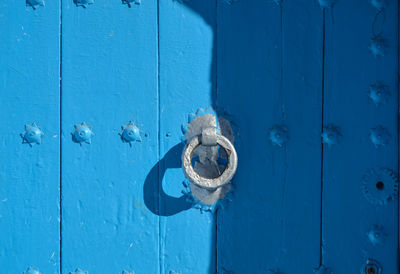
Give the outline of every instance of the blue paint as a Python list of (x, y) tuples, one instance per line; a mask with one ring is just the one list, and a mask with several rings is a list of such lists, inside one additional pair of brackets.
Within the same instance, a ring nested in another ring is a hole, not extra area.
[(288, 141), (289, 137), (287, 128), (283, 126), (274, 126), (269, 132), (269, 138), (273, 145), (280, 146), (282, 146)]
[(28, 269), (23, 273), (26, 274), (41, 274), (39, 270), (37, 268), (33, 267), (28, 267)]
[(82, 124), (76, 125), (74, 127), (74, 131), (71, 133), (73, 141), (80, 144), (84, 143), (91, 144), (91, 139), (94, 135), (94, 134), (91, 127), (84, 122), (80, 123)]
[(32, 148), (32, 144), (41, 144), (42, 140), (42, 136), (44, 135), (43, 131), (34, 123), (30, 124), (32, 125), (25, 125), (25, 131), (22, 133), (20, 135), (22, 139), (22, 143), (26, 143), (30, 145)]
[[(8, 117), (0, 125), (0, 151), (10, 157), (0, 157), (0, 269), (9, 273), (266, 273), (332, 273), (398, 272), (398, 51), (398, 2), (378, 0), (220, 1), (216, 0), (156, 1), (123, 0), (119, 2), (84, 0), (46, 2), (46, 8), (31, 10), (44, 5), (44, 0), (26, 0), (27, 8), (23, 2), (9, 1), (0, 8), (1, 34), (0, 85), (0, 117)], [(235, 145), (240, 155), (240, 166), (233, 182), (234, 190), (223, 202), (211, 207), (204, 206), (193, 198), (181, 171), (182, 135), (187, 132), (190, 121), (212, 109), (224, 118), (228, 112), (235, 136)], [(377, 16), (386, 19), (376, 34), (374, 26)], [(136, 120), (120, 129), (119, 124), (134, 116)], [(140, 4), (140, 8), (127, 10), (126, 5)], [(21, 128), (27, 121), (36, 121), (40, 127), (35, 124)], [(82, 120), (93, 126), (95, 132), (85, 123), (71, 127)], [(206, 110), (198, 109), (203, 106), (212, 106)]]
[(377, 260), (372, 259), (368, 259), (363, 265), (361, 268), (360, 272), (361, 274), (370, 273), (382, 274), (383, 272), (382, 268), (380, 264)]
[(0, 272), (6, 274), (39, 274), (56, 274), (60, 272), (60, 120), (60, 1), (46, 1), (46, 7), (42, 7), (43, 1), (11, 1), (2, 1), (0, 8), (0, 34), (1, 38), (0, 49), (1, 54), (0, 63), (0, 154), (0, 232)]
[(26, 4), (27, 6), (31, 6), (34, 10), (35, 9), (39, 6), (40, 6), (44, 7), (45, 5), (45, 4), (44, 0), (26, 0)]
[(90, 5), (94, 4), (94, 0), (73, 0), (76, 6), (80, 6), (86, 8)]
[(88, 274), (89, 272), (85, 270), (83, 270), (79, 268), (78, 268), (74, 271), (69, 273), (72, 274)]
[(124, 127), (125, 126), (121, 126), (122, 130), (119, 134), (123, 142), (129, 143), (130, 146), (132, 146), (132, 142), (142, 142), (142, 138), (141, 137), (139, 128), (135, 125), (133, 121), (131, 121)]
[(389, 143), (391, 136), (388, 130), (385, 128), (381, 126), (377, 126), (377, 127), (370, 129), (370, 139), (371, 141), (377, 148), (380, 147), (387, 145)]
[(385, 55), (385, 41), (382, 37), (378, 36), (371, 38), (370, 42), (368, 47), (374, 57), (383, 56)]
[(382, 246), (384, 243), (386, 239), (387, 235), (385, 231), (383, 226), (377, 225), (373, 225), (370, 229), (367, 234), (367, 236), (370, 242), (373, 246)]
[(338, 144), (342, 136), (339, 127), (333, 125), (329, 125), (325, 127), (324, 128), (321, 135), (322, 139), (322, 143), (326, 144), (329, 146), (333, 145)]
[(377, 83), (379, 84), (374, 84), (370, 85), (369, 90), (368, 96), (374, 104), (378, 106), (385, 103), (389, 100), (390, 94), (389, 90), (388, 92), (388, 87), (382, 84), (383, 83)]
[(128, 5), (129, 9), (130, 8), (132, 3), (137, 4), (135, 5), (139, 5), (141, 4), (141, 0), (122, 0), (122, 3)]

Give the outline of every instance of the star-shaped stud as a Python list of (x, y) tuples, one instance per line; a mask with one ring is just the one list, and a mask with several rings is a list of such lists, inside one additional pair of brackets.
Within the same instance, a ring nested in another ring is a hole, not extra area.
[(39, 270), (36, 268), (31, 266), (23, 273), (26, 274), (41, 274)]
[(374, 56), (375, 57), (380, 56), (384, 56), (385, 54), (385, 40), (382, 38), (378, 36), (372, 37), (369, 43), (369, 49)]
[(88, 5), (94, 4), (94, 0), (74, 0), (75, 5), (77, 6), (81, 6), (85, 8), (87, 8)]
[(332, 272), (331, 270), (323, 265), (322, 265), (318, 268), (313, 270), (313, 273), (316, 274), (331, 274)]
[(130, 8), (131, 8), (131, 4), (133, 3), (134, 4), (139, 5), (141, 4), (141, 0), (122, 0), (122, 3), (125, 4)]
[(391, 136), (388, 130), (385, 128), (381, 126), (377, 126), (377, 127), (370, 129), (370, 134), (369, 136), (371, 141), (377, 148), (380, 147), (387, 145), (389, 143), (390, 137)]
[(34, 10), (39, 6), (45, 6), (45, 4), (44, 0), (26, 0), (26, 6), (31, 6)]
[(390, 92), (388, 91), (388, 87), (378, 82), (378, 83), (370, 85), (368, 95), (371, 101), (377, 105), (377, 106), (387, 102), (390, 96)]
[(272, 144), (276, 146), (282, 147), (288, 140), (289, 139), (288, 132), (287, 128), (283, 126), (276, 126), (269, 130), (269, 138)]
[(80, 269), (81, 268), (78, 268), (74, 271), (69, 273), (72, 274), (88, 274), (88, 271)]
[(94, 134), (91, 128), (92, 127), (88, 125), (84, 122), (80, 123), (82, 124), (76, 125), (74, 127), (74, 131), (70, 134), (72, 134), (72, 140), (75, 142), (80, 144), (81, 145), (83, 143), (91, 144), (91, 139)]
[(20, 135), (22, 139), (22, 143), (24, 144), (26, 143), (30, 145), (32, 148), (32, 144), (36, 143), (37, 144), (41, 144), (42, 137), (44, 134), (41, 130), (36, 124), (37, 123), (33, 123), (30, 125), (25, 125), (25, 131), (22, 133)]
[(324, 127), (323, 131), (321, 135), (322, 139), (322, 143), (326, 144), (329, 146), (340, 143), (339, 142), (340, 137), (341, 139), (342, 134), (341, 134), (339, 129), (337, 126), (329, 125), (325, 127)]
[(121, 126), (121, 131), (119, 134), (123, 142), (129, 143), (130, 146), (132, 146), (132, 142), (141, 142), (142, 140), (140, 133), (140, 129), (135, 125), (133, 121), (131, 121), (124, 127), (125, 126)]

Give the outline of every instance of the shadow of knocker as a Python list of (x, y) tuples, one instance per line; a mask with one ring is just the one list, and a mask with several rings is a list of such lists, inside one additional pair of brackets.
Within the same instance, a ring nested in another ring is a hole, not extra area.
[(188, 202), (185, 194), (178, 198), (170, 196), (163, 191), (162, 183), (165, 173), (168, 168), (181, 168), (182, 164), (181, 159), (181, 155), (184, 148), (184, 143), (179, 143), (170, 149), (161, 160), (156, 163), (146, 177), (143, 188), (144, 201), (147, 208), (153, 213), (160, 216), (170, 216), (191, 208), (193, 203)]

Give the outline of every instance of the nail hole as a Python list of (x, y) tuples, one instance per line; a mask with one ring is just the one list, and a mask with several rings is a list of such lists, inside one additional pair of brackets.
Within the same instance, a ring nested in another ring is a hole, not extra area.
[(378, 190), (382, 190), (384, 187), (384, 183), (382, 181), (378, 181), (376, 184), (376, 187)]

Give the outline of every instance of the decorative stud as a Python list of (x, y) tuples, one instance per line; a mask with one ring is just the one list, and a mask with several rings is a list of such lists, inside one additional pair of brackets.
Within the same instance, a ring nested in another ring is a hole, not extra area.
[(372, 259), (367, 259), (367, 260), (363, 265), (361, 269), (361, 274), (382, 274), (382, 268), (380, 264), (376, 260)]
[(84, 122), (83, 122), (79, 125), (74, 125), (74, 131), (70, 134), (72, 134), (72, 138), (74, 142), (78, 143), (81, 145), (83, 143), (91, 144), (91, 139), (94, 134), (90, 126), (88, 125)]
[(231, 5), (239, 1), (240, 0), (225, 0), (226, 3), (230, 5)]
[(129, 270), (123, 270), (122, 274), (134, 274), (136, 273), (132, 270), (128, 271)]
[(336, 1), (337, 0), (318, 0), (319, 4), (322, 8), (331, 8), (335, 5)]
[(39, 6), (43, 6), (41, 7), (45, 6), (45, 4), (44, 0), (26, 0), (26, 6), (31, 6), (34, 10)]
[(132, 146), (132, 142), (141, 142), (142, 140), (140, 133), (140, 129), (135, 126), (133, 121), (131, 121), (124, 127), (125, 126), (121, 126), (122, 130), (119, 134), (123, 142), (129, 143), (130, 146)]
[(369, 136), (371, 141), (377, 148), (380, 147), (387, 145), (389, 142), (390, 136), (389, 131), (385, 128), (381, 126), (377, 126), (376, 128), (372, 128), (370, 131), (370, 135)]
[(74, 0), (75, 5), (77, 6), (81, 6), (85, 8), (87, 8), (88, 5), (94, 4), (94, 0)]
[(375, 8), (379, 10), (383, 10), (385, 8), (386, 4), (385, 0), (370, 0), (371, 5), (375, 7)]
[(31, 266), (23, 273), (26, 274), (41, 274), (39, 270), (36, 268)]
[(331, 146), (335, 144), (338, 144), (342, 135), (340, 132), (339, 127), (333, 125), (329, 125), (325, 127), (324, 127), (323, 131), (321, 135), (322, 139), (322, 143), (326, 144), (329, 146)]
[(131, 4), (133, 3), (134, 4), (139, 5), (141, 4), (141, 0), (122, 0), (122, 3), (125, 4), (130, 8), (131, 8)]
[(284, 273), (278, 270), (269, 269), (269, 271), (268, 269), (266, 273), (269, 274), (282, 274)]
[(283, 126), (276, 126), (269, 130), (269, 138), (272, 144), (277, 146), (281, 147), (286, 144), (289, 138), (287, 128)]
[(32, 148), (32, 144), (36, 143), (37, 144), (41, 144), (41, 141), (42, 137), (44, 134), (38, 126), (34, 123), (30, 124), (32, 125), (25, 125), (25, 131), (22, 133), (20, 135), (22, 139), (22, 144), (26, 143), (30, 145)]
[(388, 87), (384, 85), (381, 83), (376, 83), (378, 84), (374, 84), (370, 85), (368, 95), (372, 102), (376, 104), (377, 106), (387, 102), (390, 96), (390, 92), (388, 91)]
[(333, 272), (330, 269), (323, 265), (322, 265), (318, 268), (313, 270), (314, 273), (317, 274), (330, 274)]
[(373, 225), (370, 229), (367, 234), (367, 236), (372, 245), (375, 246), (381, 245), (384, 243), (387, 236), (387, 235), (384, 230), (384, 227), (382, 226), (377, 225)]
[(78, 268), (74, 271), (69, 273), (72, 274), (87, 274), (90, 273), (86, 270), (83, 270), (79, 268)]
[(395, 199), (398, 189), (398, 179), (396, 174), (393, 170), (386, 168), (382, 168), (374, 169), (370, 168), (362, 178), (362, 191), (365, 197), (370, 203), (378, 205), (384, 205), (391, 201)]
[(385, 40), (379, 36), (372, 37), (369, 43), (369, 49), (374, 56), (375, 57), (380, 56), (384, 56), (385, 52)]

